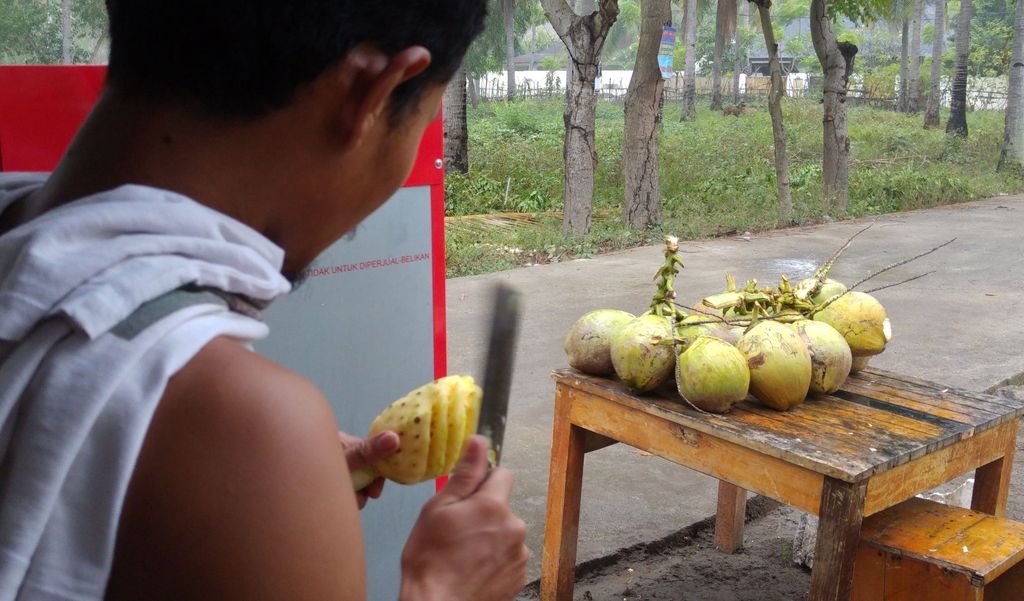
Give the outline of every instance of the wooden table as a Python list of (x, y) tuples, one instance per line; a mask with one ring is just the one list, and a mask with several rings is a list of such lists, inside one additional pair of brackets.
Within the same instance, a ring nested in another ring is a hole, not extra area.
[(1019, 418), (1024, 412), (1024, 402), (962, 391), (872, 368), (850, 378), (837, 394), (809, 399), (789, 412), (776, 412), (748, 399), (723, 417), (695, 411), (670, 391), (647, 397), (632, 395), (621, 383), (565, 369), (552, 373), (556, 384), (554, 424), (540, 595), (544, 601), (572, 601), (584, 454), (619, 441), (720, 479), (715, 544), (730, 553), (741, 545), (747, 491), (754, 491), (820, 517), (810, 595), (810, 601), (848, 601), (863, 518), (976, 469), (972, 509), (1000, 516), (1005, 510)]

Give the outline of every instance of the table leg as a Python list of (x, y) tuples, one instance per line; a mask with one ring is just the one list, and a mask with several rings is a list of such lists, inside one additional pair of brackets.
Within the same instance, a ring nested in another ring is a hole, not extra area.
[(540, 596), (543, 601), (572, 601), (574, 586), (584, 455), (584, 446), (587, 431), (571, 424), (569, 416), (570, 402), (568, 389), (558, 385), (556, 389), (555, 411), (551, 455), (546, 518), (540, 584)]
[(715, 527), (715, 544), (718, 549), (729, 554), (733, 553), (742, 546), (747, 495), (746, 490), (728, 482), (719, 480), (718, 497)]
[(1008, 497), (1009, 486), (1013, 468), (1013, 461), (1016, 448), (1016, 440), (1019, 424), (1016, 419), (1011, 423), (1006, 425), (1010, 431), (1008, 437), (1004, 456), (1000, 459), (980, 467), (976, 471), (971, 506), (973, 510), (1001, 517), (1004, 516)]
[(822, 493), (809, 601), (849, 601), (851, 597), (854, 565), (858, 550), (867, 485), (867, 481), (853, 484), (825, 476)]

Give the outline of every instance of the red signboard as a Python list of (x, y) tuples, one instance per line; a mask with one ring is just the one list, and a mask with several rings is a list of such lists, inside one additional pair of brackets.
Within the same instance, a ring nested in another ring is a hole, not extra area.
[[(106, 70), (105, 66), (0, 66), (0, 171), (17, 172), (47, 172), (53, 169), (102, 92)], [(435, 378), (446, 374), (445, 274), (444, 251), (443, 129), (440, 117), (425, 130), (416, 161), (405, 186), (431, 186), (433, 286), (432, 295), (434, 311), (434, 362)]]

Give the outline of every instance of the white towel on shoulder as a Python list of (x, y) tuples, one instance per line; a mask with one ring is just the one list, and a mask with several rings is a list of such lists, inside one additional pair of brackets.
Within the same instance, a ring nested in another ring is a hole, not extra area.
[[(280, 274), (284, 251), (251, 228), (178, 194), (131, 184), (67, 204), (0, 236), (0, 601), (102, 600), (113, 556), (116, 532), (125, 492), (150, 421), (169, 378), (215, 336), (228, 336), (247, 343), (267, 335), (266, 325), (215, 302), (189, 304), (140, 329), (119, 327), (143, 305), (188, 284), (216, 289), (262, 304), (288, 292), (290, 285)], [(41, 185), (45, 176), (0, 175), (0, 212)]]

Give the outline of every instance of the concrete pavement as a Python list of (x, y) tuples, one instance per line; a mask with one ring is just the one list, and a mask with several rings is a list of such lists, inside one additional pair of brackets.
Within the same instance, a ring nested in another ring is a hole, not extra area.
[[(929, 256), (887, 273), (860, 288), (868, 289), (935, 269), (930, 276), (877, 293), (893, 324), (894, 338), (886, 352), (872, 360), (872, 365), (979, 392), (1024, 375), (1024, 323), (1019, 308), (1024, 297), (1024, 197), (1014, 196), (882, 217), (852, 244), (831, 273), (848, 285), (885, 266), (956, 237), (955, 243)], [(580, 315), (595, 308), (617, 308), (638, 313), (644, 311), (654, 291), (652, 276), (661, 263), (661, 247), (651, 246), (575, 261), (450, 280), (447, 284), (449, 372), (481, 375), (492, 284), (507, 281), (525, 294), (526, 305), (515, 369), (504, 462), (518, 477), (512, 507), (529, 524), (530, 579), (538, 577), (544, 523), (554, 388), (548, 374), (566, 363), (561, 343), (567, 330)], [(656, 540), (715, 513), (716, 480), (623, 445), (616, 445), (586, 456), (578, 562), (604, 556), (629, 545)], [(675, 285), (682, 301), (690, 303), (724, 288), (724, 272), (732, 273), (739, 283), (752, 277), (765, 284), (775, 284), (783, 273), (796, 280), (807, 276), (842, 243), (871, 220), (863, 219), (819, 226), (782, 230), (745, 239), (733, 238), (682, 243), (681, 254), (686, 266)]]

